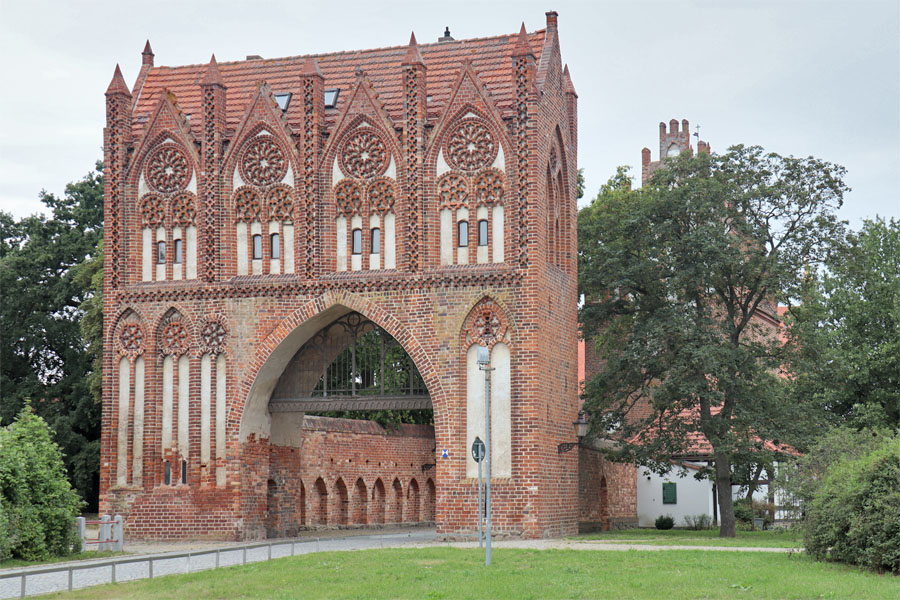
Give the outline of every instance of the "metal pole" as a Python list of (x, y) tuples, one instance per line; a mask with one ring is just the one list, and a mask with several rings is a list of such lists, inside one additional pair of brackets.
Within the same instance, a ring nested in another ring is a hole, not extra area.
[(491, 493), (490, 489), (491, 473), (491, 450), (490, 395), (490, 373), (492, 369), (486, 366), (485, 369), (485, 401), (486, 447), (485, 500), (486, 522), (486, 565), (491, 566), (491, 541), (492, 535), (491, 512)]
[(482, 499), (483, 489), (482, 466), (482, 461), (478, 461), (478, 476), (479, 480), (478, 495), (478, 516), (479, 538), (479, 548), (483, 547), (484, 540), (483, 525), (483, 514)]

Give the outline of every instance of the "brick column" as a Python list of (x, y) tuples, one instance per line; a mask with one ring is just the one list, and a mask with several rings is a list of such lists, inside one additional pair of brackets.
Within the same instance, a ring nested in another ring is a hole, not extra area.
[(214, 282), (218, 277), (220, 260), (219, 243), (223, 222), (220, 206), (222, 183), (223, 149), (223, 141), (225, 126), (226, 88), (223, 81), (214, 54), (212, 56), (205, 75), (201, 83), (203, 103), (203, 121), (201, 202), (199, 208), (199, 227), (200, 231), (198, 247), (198, 275), (204, 282)]
[(324, 126), (324, 78), (315, 59), (310, 57), (304, 64), (300, 75), (303, 105), (302, 153), (303, 169), (302, 178), (303, 202), (302, 207), (305, 218), (305, 238), (302, 242), (304, 250), (300, 255), (304, 257), (305, 264), (302, 271), (309, 280), (316, 277), (322, 267), (316, 262), (325, 250), (316, 247), (321, 236), (317, 235), (317, 228), (320, 227), (318, 216), (319, 192), (318, 169), (322, 147), (322, 134)]
[(423, 258), (421, 249), (423, 192), (423, 181), (422, 170), (424, 163), (424, 153), (427, 92), (425, 78), (426, 68), (413, 32), (410, 39), (409, 47), (402, 63), (404, 82), (405, 106), (404, 136), (406, 159), (407, 221), (406, 256), (407, 269), (411, 271), (419, 270), (423, 265)]
[(519, 265), (527, 268), (529, 259), (527, 246), (529, 242), (528, 227), (530, 225), (528, 217), (529, 207), (528, 199), (529, 171), (529, 129), (533, 122), (529, 114), (534, 110), (535, 68), (535, 58), (523, 23), (517, 41), (512, 53), (515, 85), (515, 139), (517, 188), (515, 193), (518, 203), (519, 249)]

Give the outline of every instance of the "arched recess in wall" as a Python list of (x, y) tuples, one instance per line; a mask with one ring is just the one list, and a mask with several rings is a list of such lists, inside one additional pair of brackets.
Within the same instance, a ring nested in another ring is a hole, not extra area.
[(161, 435), (160, 454), (164, 462), (168, 462), (169, 469), (162, 469), (170, 474), (170, 479), (160, 483), (188, 482), (187, 472), (193, 465), (189, 464), (191, 445), (190, 433), (191, 427), (190, 395), (191, 351), (193, 337), (190, 325), (181, 312), (171, 307), (162, 317), (156, 331), (156, 346), (160, 354), (162, 377), (162, 406), (160, 427)]
[[(512, 453), (511, 442), (511, 340), (508, 316), (498, 303), (486, 296), (474, 306), (466, 318), (462, 337), (466, 363), (466, 449), (470, 448), (477, 436), (486, 442), (485, 413), (485, 371), (481, 370), (478, 363), (478, 347), (488, 347), (490, 360), (490, 370), (491, 471), (492, 478), (511, 478)], [(472, 458), (470, 452), (466, 452), (466, 477), (477, 477), (478, 465)]]
[(117, 357), (117, 401), (114, 405), (114, 421), (116, 425), (114, 480), (116, 486), (126, 486), (131, 485), (138, 487), (143, 485), (143, 451), (146, 373), (145, 362), (145, 352), (148, 340), (140, 315), (129, 309), (122, 313), (114, 329), (112, 346)]
[(200, 359), (200, 471), (202, 484), (213, 483), (219, 487), (226, 486), (226, 387), (227, 383), (226, 348), (228, 333), (225, 316), (214, 314), (201, 319), (197, 327)]

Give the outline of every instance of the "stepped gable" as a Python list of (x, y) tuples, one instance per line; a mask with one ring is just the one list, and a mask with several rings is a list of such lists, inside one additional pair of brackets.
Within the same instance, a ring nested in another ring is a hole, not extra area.
[[(311, 57), (316, 60), (323, 76), (325, 89), (337, 88), (341, 90), (336, 108), (326, 111), (326, 127), (333, 126), (356, 81), (356, 69), (362, 69), (378, 93), (391, 119), (396, 123), (404, 122), (402, 64), (409, 48), (408, 44), (387, 48), (218, 63), (218, 68), (227, 91), (226, 127), (230, 130), (236, 128), (260, 81), (266, 81), (275, 94), (292, 92), (298, 98), (301, 94), (301, 75), (304, 63)], [(510, 58), (519, 39), (518, 33), (500, 36), (419, 45), (419, 50), (427, 67), (426, 80), (429, 95), (428, 118), (433, 120), (439, 116), (451, 93), (463, 60), (470, 60), (503, 117), (512, 114), (515, 90)], [(208, 63), (176, 67), (159, 66), (151, 68), (134, 112), (133, 134), (142, 135), (146, 119), (162, 92), (167, 89), (176, 95), (185, 114), (196, 115), (191, 124), (195, 135), (201, 135), (202, 115), (200, 83), (205, 76)], [(291, 103), (287, 115), (288, 122), (295, 131), (302, 129), (302, 103)], [(544, 45), (545, 29), (527, 35), (538, 62)]]

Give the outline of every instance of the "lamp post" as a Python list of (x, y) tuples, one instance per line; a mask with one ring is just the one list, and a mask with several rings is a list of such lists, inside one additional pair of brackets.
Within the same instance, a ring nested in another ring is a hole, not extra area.
[(477, 356), (478, 368), (485, 372), (485, 443), (486, 447), (485, 458), (485, 502), (486, 522), (485, 527), (486, 565), (491, 566), (491, 539), (492, 535), (491, 518), (491, 494), (490, 490), (491, 474), (491, 435), (490, 412), (490, 372), (494, 369), (490, 366), (490, 352), (487, 346), (479, 346)]
[(568, 452), (573, 448), (579, 445), (582, 439), (587, 435), (590, 425), (585, 413), (582, 409), (578, 414), (577, 420), (573, 423), (578, 441), (562, 443), (558, 445), (558, 454), (562, 454)]

